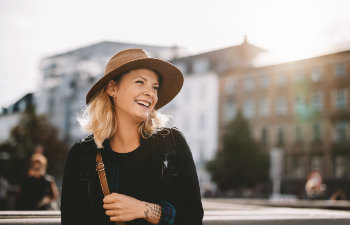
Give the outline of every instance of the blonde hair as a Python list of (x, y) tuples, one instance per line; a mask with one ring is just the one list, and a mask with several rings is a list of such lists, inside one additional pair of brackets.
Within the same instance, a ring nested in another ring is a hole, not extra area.
[[(102, 144), (105, 139), (109, 139), (115, 133), (117, 125), (116, 116), (116, 112), (114, 103), (113, 98), (110, 97), (107, 92), (107, 87), (100, 90), (86, 108), (82, 109), (82, 115), (77, 118), (80, 125), (83, 130), (88, 132), (93, 133), (95, 142), (98, 148), (103, 148)], [(153, 108), (147, 119), (140, 124), (139, 129), (140, 134), (143, 138), (147, 138), (151, 136), (167, 124), (169, 120), (169, 116), (162, 114)]]
[(33, 168), (36, 163), (39, 163), (41, 167), (45, 168), (46, 170), (47, 164), (47, 158), (43, 155), (39, 153), (35, 153), (31, 156), (30, 163), (30, 168)]

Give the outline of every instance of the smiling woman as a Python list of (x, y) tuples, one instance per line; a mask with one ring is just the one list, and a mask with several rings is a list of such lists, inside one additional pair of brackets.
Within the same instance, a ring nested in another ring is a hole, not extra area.
[(118, 53), (111, 58), (107, 65), (105, 75), (89, 91), (86, 98), (87, 107), (84, 112), (84, 116), (80, 121), (85, 129), (93, 134), (72, 146), (68, 156), (63, 179), (61, 206), (62, 224), (82, 224), (87, 225), (100, 224), (122, 224), (127, 221), (129, 225), (159, 224), (170, 225), (202, 225), (203, 212), (197, 175), (191, 152), (181, 132), (174, 128), (165, 128), (166, 118), (160, 114), (157, 110), (172, 100), (179, 92), (183, 83), (183, 76), (177, 68), (169, 63), (158, 59), (152, 58), (142, 49), (129, 49)]

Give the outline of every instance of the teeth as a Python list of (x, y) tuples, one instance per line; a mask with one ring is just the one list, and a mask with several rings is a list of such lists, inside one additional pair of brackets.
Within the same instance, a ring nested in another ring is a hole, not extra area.
[(148, 108), (150, 104), (151, 103), (149, 103), (145, 101), (136, 101), (136, 102), (145, 106)]

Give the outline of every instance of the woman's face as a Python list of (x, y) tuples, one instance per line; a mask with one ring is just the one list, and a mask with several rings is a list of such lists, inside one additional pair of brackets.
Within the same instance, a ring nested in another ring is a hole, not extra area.
[(114, 81), (110, 81), (108, 85), (108, 94), (113, 97), (115, 104), (116, 108), (117, 116), (125, 116), (130, 118), (135, 119), (139, 122), (146, 120), (150, 113), (154, 108), (158, 100), (158, 96), (159, 83), (157, 74), (153, 71), (148, 69), (136, 69), (127, 73), (122, 76), (118, 83)]

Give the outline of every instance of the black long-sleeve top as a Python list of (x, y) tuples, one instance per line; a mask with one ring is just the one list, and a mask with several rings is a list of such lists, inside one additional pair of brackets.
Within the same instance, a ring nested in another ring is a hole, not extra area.
[[(115, 154), (108, 147), (108, 142), (104, 142), (104, 147), (102, 154), (107, 170), (107, 178), (112, 179), (120, 179), (119, 182), (109, 180), (110, 186), (114, 184), (121, 185), (118, 187), (111, 187), (111, 189), (129, 195), (138, 199), (162, 205), (162, 210), (165, 201), (174, 207), (176, 211), (174, 225), (197, 225), (202, 224), (203, 210), (201, 201), (197, 175), (193, 160), (192, 155), (186, 141), (181, 132), (176, 129), (172, 129), (174, 135), (177, 151), (176, 162), (178, 169), (178, 176), (174, 177), (165, 177), (161, 178), (162, 168), (161, 150), (157, 142), (158, 134), (154, 135), (155, 138), (141, 139), (141, 146), (128, 155), (122, 155)], [(84, 169), (87, 165), (83, 165), (81, 158), (88, 156), (93, 161), (97, 151), (97, 147), (91, 137), (81, 143), (77, 143), (71, 148), (67, 160), (64, 174), (61, 199), (62, 225), (71, 224), (113, 224), (105, 214), (103, 207), (103, 195), (95, 168), (95, 164), (90, 162), (88, 166), (88, 171), (91, 175), (84, 178)], [(112, 166), (114, 160), (120, 159), (120, 155), (124, 161), (118, 167)], [(130, 168), (126, 168), (127, 162), (129, 160), (136, 159), (135, 164), (130, 163)], [(149, 179), (142, 179), (137, 173), (142, 173)], [(140, 171), (138, 165), (145, 167), (144, 171)], [(141, 224), (147, 224), (147, 221), (137, 220)], [(121, 170), (119, 176), (115, 175), (116, 170)], [(124, 176), (134, 176), (129, 179)], [(137, 185), (143, 183), (147, 186)], [(136, 179), (132, 183), (130, 179)], [(131, 223), (137, 224), (136, 220)], [(128, 189), (127, 186), (134, 186)], [(145, 160), (141, 160), (144, 156)]]

